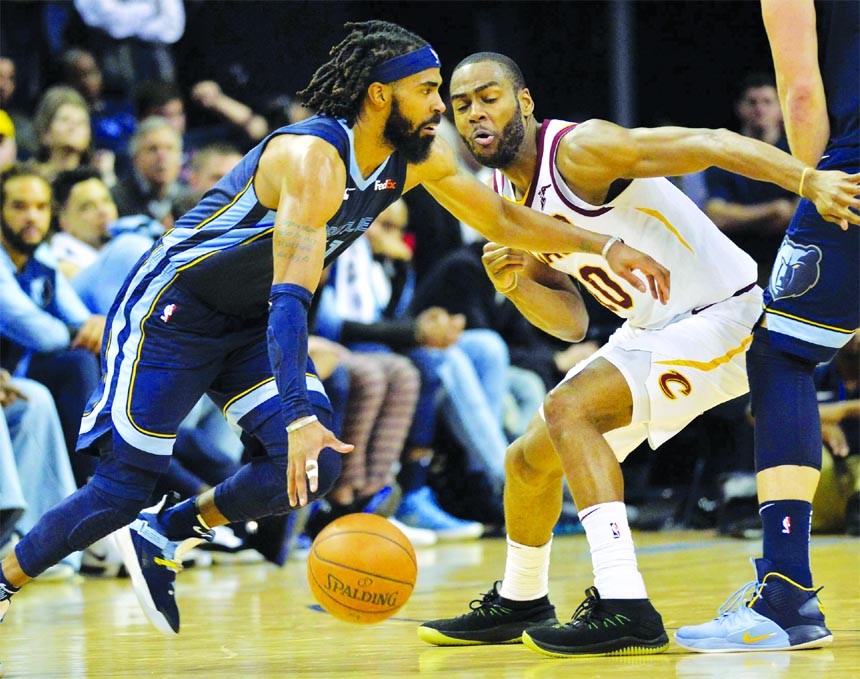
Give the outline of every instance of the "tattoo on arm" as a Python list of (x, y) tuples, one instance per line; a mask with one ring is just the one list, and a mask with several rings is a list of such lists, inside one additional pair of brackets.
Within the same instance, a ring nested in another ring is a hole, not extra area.
[(316, 228), (287, 219), (283, 219), (276, 222), (273, 238), (274, 242), (274, 256), (294, 262), (309, 262), (314, 249)]

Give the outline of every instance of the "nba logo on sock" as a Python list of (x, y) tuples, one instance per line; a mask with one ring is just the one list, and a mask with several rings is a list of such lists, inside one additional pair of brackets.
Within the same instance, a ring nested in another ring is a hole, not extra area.
[(615, 522), (611, 522), (610, 525), (614, 539), (619, 539), (621, 536), (620, 530), (617, 523)]
[(785, 516), (782, 522), (783, 529), (780, 531), (784, 534), (790, 534), (791, 530), (791, 520), (790, 516)]

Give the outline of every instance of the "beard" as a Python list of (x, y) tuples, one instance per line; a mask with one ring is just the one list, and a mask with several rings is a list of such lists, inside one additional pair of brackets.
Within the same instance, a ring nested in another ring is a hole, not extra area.
[(383, 138), (399, 152), (404, 156), (408, 163), (416, 164), (425, 161), (429, 155), (431, 147), (435, 137), (431, 135), (422, 136), (421, 132), (425, 125), (438, 124), (441, 120), (441, 114), (436, 115), (413, 127), (409, 120), (402, 114), (396, 96), (392, 102), (391, 110), (383, 131)]
[(29, 257), (32, 256), (41, 243), (46, 239), (42, 238), (39, 242), (33, 243), (25, 240), (17, 233), (10, 228), (4, 219), (0, 218), (0, 230), (2, 233), (4, 241), (13, 249), (18, 252)]
[(516, 158), (520, 147), (524, 139), (525, 132), (519, 100), (517, 103), (517, 108), (512, 118), (505, 126), (497, 138), (497, 147), (495, 152), (488, 154), (483, 154), (475, 149), (472, 142), (464, 137), (467, 147), (474, 158), (480, 165), (495, 169), (503, 169), (512, 163)]

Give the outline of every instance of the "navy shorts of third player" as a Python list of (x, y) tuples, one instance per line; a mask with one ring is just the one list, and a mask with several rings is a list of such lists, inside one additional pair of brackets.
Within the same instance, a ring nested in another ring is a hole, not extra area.
[[(173, 282), (160, 287), (148, 284), (136, 296), (131, 289), (122, 291), (108, 319), (109, 340), (105, 342), (102, 359), (104, 382), (92, 397), (82, 420), (78, 449), (89, 448), (107, 434), (113, 433), (112, 449), (134, 465), (162, 472), (167, 469), (179, 424), (204, 393), (209, 395), (228, 417), (262, 442), (271, 456), (287, 453), (287, 441), (278, 393), (267, 350), (267, 317), (243, 318), (212, 310)], [(332, 407), (309, 359), (305, 377), (310, 404), (319, 415), (327, 420)]]
[[(860, 321), (860, 228), (850, 225), (847, 231), (821, 218), (812, 202), (802, 199), (779, 250), (764, 298), (765, 313), (772, 344), (783, 350), (819, 362), (828, 361), (857, 332)], [(850, 174), (858, 172), (858, 148), (844, 147), (829, 149), (817, 168), (823, 170), (840, 170)]]

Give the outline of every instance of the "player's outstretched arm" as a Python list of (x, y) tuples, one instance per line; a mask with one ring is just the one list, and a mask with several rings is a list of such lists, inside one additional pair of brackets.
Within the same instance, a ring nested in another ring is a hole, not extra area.
[[(420, 182), (441, 205), (459, 219), (471, 225), (489, 240), (525, 250), (540, 252), (582, 252), (600, 254), (609, 240), (608, 236), (591, 232), (552, 218), (537, 211), (507, 201), (458, 167), (451, 149), (443, 140), (437, 138), (429, 160), (418, 166), (411, 166), (407, 181), (408, 189)], [(619, 243), (626, 255), (609, 259), (609, 263), (615, 272), (644, 293), (650, 289), (656, 299), (669, 299), (669, 275), (666, 269), (650, 257)], [(638, 271), (649, 281), (647, 286), (634, 272)]]
[(322, 449), (328, 447), (342, 453), (350, 452), (354, 447), (338, 440), (333, 433), (316, 420), (307, 397), (306, 376), (308, 331), (307, 315), (313, 292), (318, 286), (325, 256), (327, 221), (339, 210), (345, 187), (345, 168), (334, 148), (317, 138), (283, 136), (273, 140), (262, 155), (255, 181), (258, 196), (264, 205), (277, 205), (273, 239), (274, 273), (269, 315), (268, 336), (269, 354), (278, 387), (288, 438), (289, 457), (287, 474), (289, 499), (292, 506), (308, 504), (308, 486), (313, 493), (318, 487), (317, 459)]
[(772, 145), (723, 129), (668, 127), (627, 129), (606, 121), (590, 120), (579, 125), (564, 137), (558, 163), (560, 170), (574, 190), (586, 194), (604, 191), (614, 179), (673, 176), (695, 172), (714, 166), (757, 180), (771, 182), (813, 201), (823, 218), (846, 228), (849, 223), (860, 225), (860, 178), (840, 172), (818, 171)]

